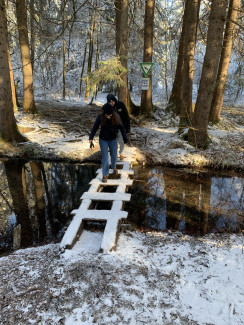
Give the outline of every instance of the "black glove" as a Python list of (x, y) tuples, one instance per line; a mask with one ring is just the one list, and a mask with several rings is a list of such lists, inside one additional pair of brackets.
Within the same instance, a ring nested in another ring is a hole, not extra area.
[(90, 148), (92, 149), (94, 146), (93, 142), (90, 143)]

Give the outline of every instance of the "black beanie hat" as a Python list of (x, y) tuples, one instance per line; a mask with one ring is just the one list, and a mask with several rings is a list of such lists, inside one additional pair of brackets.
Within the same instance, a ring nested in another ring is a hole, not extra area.
[(111, 115), (112, 114), (114, 110), (112, 106), (110, 104), (106, 103), (103, 108), (104, 114), (109, 115)]
[(107, 97), (107, 102), (110, 102), (111, 100), (117, 102), (117, 101), (116, 97), (112, 94), (108, 94)]

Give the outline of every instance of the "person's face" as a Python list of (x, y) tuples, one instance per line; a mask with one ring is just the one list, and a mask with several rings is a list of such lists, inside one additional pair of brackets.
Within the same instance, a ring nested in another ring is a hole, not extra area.
[(112, 106), (116, 105), (115, 104), (115, 101), (111, 100), (110, 100), (109, 104)]
[(107, 115), (106, 113), (105, 115), (107, 119), (110, 119), (112, 116), (112, 114)]

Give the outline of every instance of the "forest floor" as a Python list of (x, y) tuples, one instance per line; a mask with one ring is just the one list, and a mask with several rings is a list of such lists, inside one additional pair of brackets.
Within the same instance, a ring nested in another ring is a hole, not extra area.
[[(207, 167), (222, 169), (244, 170), (244, 107), (223, 107), (221, 122), (208, 128), (208, 132), (210, 139), (209, 147), (205, 150), (196, 149), (183, 140), (184, 133), (180, 135), (177, 131), (178, 119), (164, 112), (163, 108), (158, 108), (151, 119), (140, 118), (131, 120), (131, 127), (130, 144), (136, 149), (138, 162), (145, 162), (151, 165), (164, 165), (182, 167), (194, 167), (198, 168)], [(38, 115), (31, 116), (24, 114), (20, 111), (16, 116), (19, 129), (30, 141), (9, 147), (0, 146), (0, 157), (23, 157), (33, 159), (67, 160), (80, 162), (91, 161), (100, 161), (100, 152), (98, 142), (98, 131), (95, 140), (95, 148), (90, 150), (88, 137), (95, 119), (101, 108), (101, 104), (87, 105), (81, 106), (81, 104), (74, 101), (42, 101), (37, 102)]]
[[(116, 251), (109, 253), (99, 253), (100, 234), (89, 234), (81, 246), (77, 243), (73, 250), (62, 252), (57, 244), (18, 250), (6, 256), (0, 257), (0, 325), (46, 324), (85, 325), (97, 324), (102, 325), (144, 325), (240, 325), (244, 323), (244, 241), (243, 232), (236, 234), (208, 234), (202, 237), (186, 236), (179, 232), (151, 232), (127, 231), (120, 234)], [(198, 150), (188, 145), (177, 132), (178, 120), (164, 113), (163, 109), (158, 109), (152, 119), (132, 121), (131, 134), (131, 145), (136, 148), (138, 163), (144, 163), (176, 166), (224, 168), (243, 171), (244, 153), (244, 107), (225, 107), (220, 124), (208, 127), (211, 143), (207, 150)], [(94, 149), (89, 148), (88, 136), (96, 116), (100, 111), (102, 105), (82, 106), (78, 103), (65, 101), (38, 101), (37, 106), (40, 115), (27, 116), (19, 112), (16, 116), (19, 128), (30, 141), (9, 147), (1, 146), (0, 157), (20, 157), (28, 159), (66, 160), (75, 162), (100, 161), (100, 155), (97, 136)]]
[(71, 325), (146, 325), (240, 325), (244, 323), (244, 237), (240, 235), (207, 235), (201, 238), (185, 236), (178, 232), (173, 233), (128, 231), (120, 234), (116, 251), (109, 253), (99, 253), (99, 234), (87, 232), (83, 245), (78, 243), (71, 251), (61, 252), (58, 244), (52, 244), (41, 247), (22, 249), (0, 259), (0, 325), (24, 325), (35, 324), (56, 325), (60, 324)]

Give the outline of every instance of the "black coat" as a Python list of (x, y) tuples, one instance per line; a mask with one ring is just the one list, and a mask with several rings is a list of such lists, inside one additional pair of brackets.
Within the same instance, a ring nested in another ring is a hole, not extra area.
[(130, 120), (129, 116), (128, 111), (124, 103), (120, 101), (117, 101), (115, 105), (115, 111), (117, 112), (121, 119), (126, 131), (126, 133), (130, 133)]
[(89, 139), (89, 140), (93, 140), (94, 136), (100, 125), (101, 125), (101, 128), (99, 136), (102, 140), (109, 141), (116, 139), (118, 131), (119, 129), (121, 132), (123, 137), (124, 143), (127, 143), (127, 138), (126, 134), (125, 129), (119, 116), (119, 125), (113, 125), (111, 119), (107, 119), (106, 123), (103, 126), (101, 123), (101, 115), (100, 113), (97, 117), (90, 134)]
[(115, 112), (119, 115), (125, 129), (126, 133), (130, 133), (130, 120), (129, 116), (128, 111), (124, 103), (116, 100), (114, 108)]

